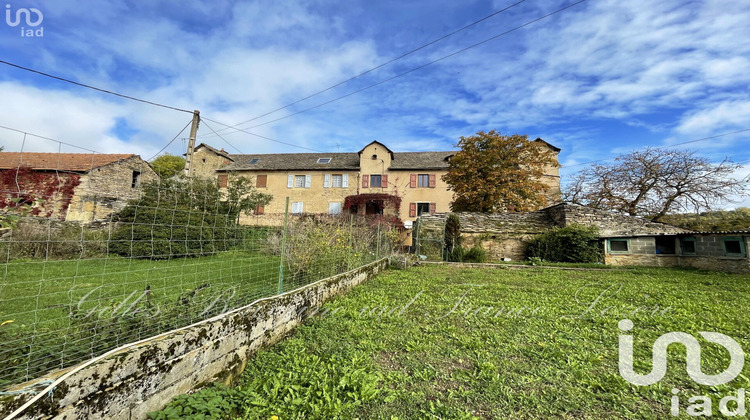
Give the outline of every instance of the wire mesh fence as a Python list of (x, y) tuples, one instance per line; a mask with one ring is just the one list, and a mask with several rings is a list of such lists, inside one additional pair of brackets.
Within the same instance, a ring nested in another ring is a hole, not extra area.
[[(132, 167), (127, 168), (127, 186), (140, 192), (128, 200), (98, 195), (89, 190), (92, 211), (104, 201), (110, 204), (108, 218), (97, 223), (64, 221), (66, 213), (59, 210), (61, 200), (65, 200), (64, 183), (49, 181), (54, 185), (42, 193), (31, 187), (34, 183), (23, 177), (24, 168), (0, 168), (4, 177), (0, 182), (0, 221), (2, 228), (0, 247), (0, 390), (58, 369), (69, 367), (118, 347), (200, 321), (250, 303), (259, 298), (273, 296), (385, 257), (399, 245), (399, 232), (375, 219), (343, 215), (289, 215), (286, 225), (277, 227), (255, 227), (238, 224), (238, 211), (224, 200), (214, 179), (201, 182), (155, 180), (136, 187)], [(83, 176), (97, 169), (92, 166), (87, 172), (30, 170), (34, 177), (44, 173), (47, 179), (58, 179), (63, 174)], [(79, 198), (73, 195), (71, 205)]]

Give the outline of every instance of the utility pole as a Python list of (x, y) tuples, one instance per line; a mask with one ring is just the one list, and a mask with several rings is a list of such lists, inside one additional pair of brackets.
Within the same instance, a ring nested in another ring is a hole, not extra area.
[(200, 120), (200, 110), (194, 110), (192, 124), (191, 129), (186, 156), (185, 169), (185, 175), (190, 177), (190, 172), (192, 164), (196, 138)]

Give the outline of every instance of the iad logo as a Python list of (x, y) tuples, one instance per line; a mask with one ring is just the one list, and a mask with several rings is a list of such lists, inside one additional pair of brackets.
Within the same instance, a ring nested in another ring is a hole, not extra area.
[[(28, 29), (25, 27), (21, 27), (21, 37), (43, 37), (44, 33), (44, 28), (40, 26), (44, 19), (44, 17), (41, 11), (35, 8), (20, 8), (15, 11), (15, 15), (13, 15), (12, 7), (10, 4), (6, 4), (6, 14), (5, 12), (6, 23), (11, 27), (16, 27), (25, 21), (26, 26), (34, 28), (40, 27), (36, 29)], [(35, 17), (32, 16), (33, 13)]]
[[(633, 365), (633, 337), (629, 335), (619, 335), (619, 370), (622, 377), (627, 381), (635, 385), (643, 386), (655, 384), (662, 379), (666, 373), (667, 365), (667, 349), (670, 344), (678, 343), (683, 345), (686, 350), (686, 370), (691, 379), (699, 384), (710, 386), (725, 384), (733, 380), (742, 372), (744, 365), (744, 352), (740, 345), (732, 338), (724, 334), (713, 332), (698, 332), (708, 342), (718, 344), (728, 350), (730, 357), (730, 363), (726, 370), (716, 375), (705, 375), (701, 369), (701, 345), (694, 336), (681, 332), (670, 332), (659, 337), (653, 345), (652, 352), (652, 371), (645, 375), (640, 375), (634, 372)], [(720, 400), (720, 412), (726, 416), (745, 416), (745, 389), (739, 389), (736, 397), (730, 395)], [(701, 403), (690, 405), (686, 411), (689, 416), (708, 416), (712, 415), (711, 399), (707, 396), (696, 396), (688, 399), (690, 403)], [(679, 390), (674, 388), (671, 400), (671, 414), (675, 416), (679, 415)], [(618, 322), (619, 329), (624, 332), (630, 331), (634, 325), (630, 319), (624, 319)], [(738, 407), (734, 410), (728, 409), (729, 402), (735, 402)]]

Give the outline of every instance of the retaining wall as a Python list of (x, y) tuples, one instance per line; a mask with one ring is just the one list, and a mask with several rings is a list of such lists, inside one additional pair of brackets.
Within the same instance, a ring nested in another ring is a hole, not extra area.
[(174, 397), (196, 388), (216, 382), (231, 384), (243, 371), (249, 358), (261, 348), (274, 344), (308, 317), (316, 314), (323, 303), (372, 277), (387, 266), (387, 258), (275, 297), (262, 299), (247, 306), (217, 317), (116, 350), (83, 364), (7, 390), (6, 395), (0, 396), (0, 417), (6, 417), (29, 401), (38, 393), (42, 396), (14, 419), (61, 419), (105, 418), (112, 419), (145, 419), (148, 412), (160, 410)]

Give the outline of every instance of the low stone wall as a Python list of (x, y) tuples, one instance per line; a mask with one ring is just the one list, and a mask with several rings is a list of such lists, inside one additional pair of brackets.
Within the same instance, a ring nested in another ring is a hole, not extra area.
[(605, 265), (622, 266), (640, 266), (663, 267), (675, 267), (679, 265), (679, 261), (677, 256), (667, 256), (652, 254), (605, 254)]
[[(260, 349), (278, 341), (306, 318), (317, 313), (323, 303), (372, 277), (387, 266), (386, 258), (356, 269), (278, 296), (259, 300), (250, 305), (225, 314), (112, 352), (76, 367), (41, 378), (6, 391), (7, 395), (0, 397), (0, 417), (7, 416), (31, 400), (36, 393), (12, 393), (27, 390), (41, 391), (42, 396), (13, 419), (36, 419), (43, 418), (66, 419), (102, 418), (113, 419), (145, 419), (148, 412), (161, 409), (174, 397), (199, 387), (216, 382), (230, 384), (242, 373), (249, 358)], [(44, 388), (49, 381), (54, 381), (50, 387)]]
[(686, 266), (706, 270), (711, 270), (742, 274), (750, 274), (750, 259), (746, 258), (716, 257), (694, 256), (681, 256), (679, 259), (679, 266)]

